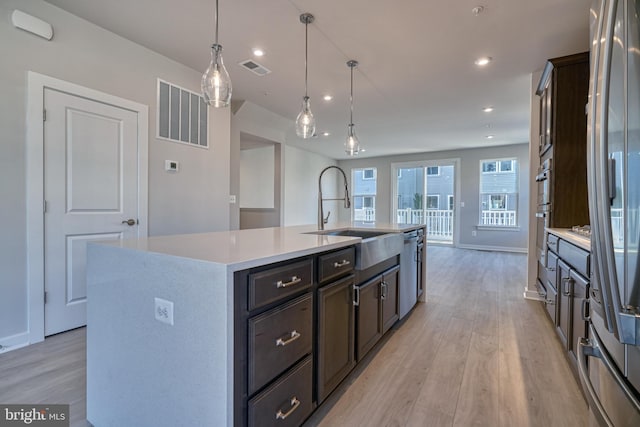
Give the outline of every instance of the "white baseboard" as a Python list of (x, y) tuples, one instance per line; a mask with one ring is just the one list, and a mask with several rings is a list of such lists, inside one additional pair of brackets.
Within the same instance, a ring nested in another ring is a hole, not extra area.
[(527, 248), (520, 248), (508, 247), (496, 246), (478, 245), (474, 245), (460, 244), (456, 246), (462, 249), (466, 249), (488, 251), (508, 252), (519, 253), (524, 253), (524, 254), (528, 253)]
[(14, 335), (5, 337), (0, 337), (0, 354), (13, 350), (24, 347), (29, 345), (29, 333), (27, 332)]
[(527, 288), (525, 288), (524, 294), (524, 298), (529, 300), (540, 301), (544, 301), (544, 300), (536, 290), (531, 290)]

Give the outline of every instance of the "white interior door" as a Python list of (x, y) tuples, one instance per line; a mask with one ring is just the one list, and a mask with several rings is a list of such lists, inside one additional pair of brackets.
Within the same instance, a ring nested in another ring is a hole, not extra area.
[(138, 236), (138, 125), (136, 112), (82, 97), (45, 88), (44, 101), (46, 116), (44, 127), (44, 192), (45, 198), (44, 237), (45, 321), (45, 336), (86, 325), (86, 284), (85, 279), (86, 245), (88, 241), (118, 239)]

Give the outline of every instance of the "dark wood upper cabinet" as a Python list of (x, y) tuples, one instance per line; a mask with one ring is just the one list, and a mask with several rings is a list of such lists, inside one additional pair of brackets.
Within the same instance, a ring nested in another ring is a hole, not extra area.
[(587, 127), (586, 106), (588, 99), (589, 69), (589, 54), (586, 52), (548, 60), (539, 83), (536, 94), (540, 96), (540, 117), (539, 142), (540, 164), (551, 158), (551, 173), (549, 190), (549, 227), (563, 228), (589, 223), (587, 188), (587, 148), (586, 131)]

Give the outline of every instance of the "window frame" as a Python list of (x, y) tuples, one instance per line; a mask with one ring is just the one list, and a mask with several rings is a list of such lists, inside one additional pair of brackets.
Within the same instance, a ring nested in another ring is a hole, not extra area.
[[(424, 201), (424, 209), (427, 210), (440, 210), (440, 205), (439, 203), (440, 199), (440, 195), (438, 194), (427, 194)], [(429, 205), (429, 198), (432, 198), (430, 197), (435, 197), (437, 201), (437, 207), (435, 208), (430, 208)]]
[[(376, 168), (361, 168), (362, 172), (362, 180), (376, 180), (377, 178), (377, 172)], [(372, 176), (370, 177), (366, 177), (366, 172), (368, 171), (372, 171)]]
[[(519, 231), (520, 229), (519, 223), (521, 214), (519, 204), (520, 191), (519, 160), (517, 157), (506, 157), (504, 158), (493, 158), (480, 160), (479, 165), (479, 184), (478, 193), (479, 197), (478, 228), (490, 230)], [(483, 176), (492, 175), (492, 174), (501, 175), (514, 174), (515, 177), (514, 192), (503, 191), (483, 192)], [(510, 201), (514, 201), (514, 209), (512, 209), (515, 215), (515, 225), (508, 224), (504, 225), (496, 224), (487, 224), (483, 223), (483, 212), (487, 211), (496, 212), (506, 212), (510, 211), (509, 206)], [(504, 208), (493, 208), (492, 200), (494, 196), (504, 197)], [(495, 164), (495, 171), (484, 171), (484, 164)], [(502, 163), (509, 161), (510, 170), (503, 170)], [(483, 200), (487, 195), (487, 207), (483, 208)]]
[[(434, 166), (425, 166), (425, 176), (429, 177), (429, 176), (433, 177), (434, 176), (440, 176), (440, 166), (438, 165)], [(437, 169), (437, 173), (433, 174), (430, 174), (428, 170), (433, 168), (435, 168)]]

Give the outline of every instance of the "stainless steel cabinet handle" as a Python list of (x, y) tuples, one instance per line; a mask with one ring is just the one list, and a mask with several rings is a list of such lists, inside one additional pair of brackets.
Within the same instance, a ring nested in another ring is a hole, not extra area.
[(353, 305), (355, 306), (359, 306), (360, 300), (360, 289), (358, 286), (354, 285), (353, 287), (354, 291), (354, 296)]
[(290, 403), (291, 407), (287, 412), (283, 412), (280, 408), (275, 415), (276, 420), (280, 420), (278, 419), (284, 420), (296, 410), (299, 406), (301, 402), (295, 397), (295, 396), (291, 398)]
[(122, 224), (127, 224), (128, 226), (132, 226), (137, 224), (137, 221), (134, 219), (127, 219), (129, 220), (124, 220), (123, 219)]
[(545, 267), (545, 270), (549, 272), (555, 272), (556, 270), (556, 268)]
[(385, 300), (387, 296), (387, 286), (386, 282), (382, 281), (380, 284), (381, 300)]
[(350, 264), (350, 261), (348, 260), (343, 260), (339, 262), (334, 262), (334, 268), (338, 268), (343, 267)]
[(276, 346), (285, 346), (291, 343), (301, 337), (301, 335), (302, 334), (298, 333), (295, 329), (288, 334), (286, 339), (280, 338), (279, 338), (275, 341)]
[(587, 298), (583, 298), (581, 304), (581, 308), (582, 320), (587, 321), (591, 320), (590, 319), (589, 306), (589, 301)]
[(545, 302), (545, 304), (551, 305), (555, 305), (555, 301), (550, 299), (546, 299)]
[(276, 283), (276, 287), (279, 288), (285, 288), (299, 283), (303, 280), (297, 276), (292, 276), (290, 281), (288, 282), (284, 282), (281, 280), (277, 282)]
[(569, 277), (563, 277), (562, 280), (562, 291), (563, 295), (567, 296), (571, 296), (571, 291), (569, 290), (567, 290), (567, 284), (572, 282), (574, 280)]

